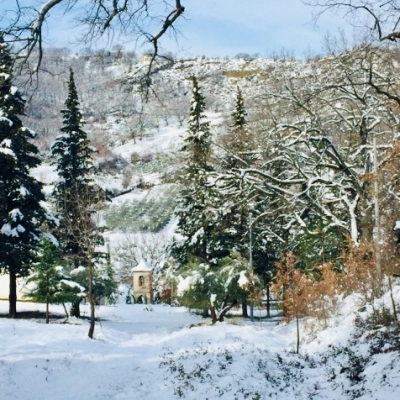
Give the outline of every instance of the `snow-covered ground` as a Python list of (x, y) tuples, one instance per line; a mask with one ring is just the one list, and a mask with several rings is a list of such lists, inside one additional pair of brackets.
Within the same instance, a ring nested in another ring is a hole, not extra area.
[[(79, 321), (78, 325), (53, 323), (47, 325), (38, 320), (11, 320), (0, 317), (0, 399), (96, 399), (194, 399), (320, 399), (397, 399), (400, 395), (400, 363), (398, 350), (369, 355), (367, 345), (362, 337), (350, 350), (346, 341), (354, 331), (354, 318), (344, 315), (333, 322), (333, 327), (308, 345), (303, 345), (303, 355), (293, 354), (296, 336), (294, 323), (279, 327), (275, 322), (249, 322), (237, 317), (211, 327), (206, 321), (182, 308), (159, 305), (152, 306), (120, 304), (116, 306), (98, 308), (97, 314), (100, 319), (95, 328), (95, 340), (87, 338), (88, 321)], [(43, 309), (43, 304), (18, 303), (18, 311)], [(7, 302), (0, 302), (0, 313), (7, 313)], [(52, 311), (62, 312), (61, 307), (51, 306)], [(340, 348), (337, 337), (343, 341)], [(84, 305), (81, 310), (89, 314)]]

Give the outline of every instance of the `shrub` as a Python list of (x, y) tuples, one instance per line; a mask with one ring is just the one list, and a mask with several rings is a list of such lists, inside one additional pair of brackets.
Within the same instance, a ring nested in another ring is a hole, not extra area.
[(133, 164), (135, 164), (139, 162), (146, 163), (148, 163), (152, 161), (153, 159), (153, 154), (147, 153), (149, 154), (140, 155), (140, 154), (136, 152), (132, 152), (130, 157), (132, 165)]

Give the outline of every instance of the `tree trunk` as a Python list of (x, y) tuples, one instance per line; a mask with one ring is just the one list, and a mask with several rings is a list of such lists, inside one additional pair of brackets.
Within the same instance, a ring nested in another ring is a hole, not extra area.
[(81, 299), (78, 299), (78, 300), (72, 303), (70, 311), (70, 316), (71, 316), (75, 317), (80, 318), (80, 305)]
[(296, 353), (299, 354), (300, 339), (299, 322), (299, 318), (300, 317), (296, 316), (296, 347)]
[(210, 311), (212, 320), (212, 324), (215, 324), (217, 321), (217, 317), (216, 312), (214, 307), (212, 307), (214, 306), (210, 307)]
[(9, 317), (12, 318), (16, 318), (17, 311), (16, 310), (17, 295), (16, 290), (16, 270), (14, 266), (11, 266), (9, 270), (9, 279), (10, 277), (9, 286)]
[[(371, 222), (373, 219), (373, 212), (372, 214), (373, 209), (372, 208), (368, 206), (368, 200), (363, 198), (360, 202), (361, 206), (364, 211), (364, 215), (361, 218), (359, 223), (360, 231), (360, 240), (361, 242), (366, 241), (371, 241), (373, 236), (373, 225)], [(368, 189), (368, 185), (366, 185), (366, 192)]]
[(271, 315), (270, 314), (270, 287), (269, 282), (266, 287), (267, 302), (266, 305), (267, 316), (269, 319)]
[(282, 313), (284, 317), (288, 317), (288, 310), (287, 301), (287, 296), (286, 292), (287, 286), (285, 285), (283, 289), (282, 298)]
[(244, 299), (242, 303), (242, 315), (244, 318), (248, 318), (248, 306), (247, 299)]
[(202, 317), (204, 318), (208, 318), (210, 316), (209, 313), (209, 309), (206, 307), (204, 307), (202, 313)]
[(46, 304), (46, 324), (49, 324), (49, 301), (47, 301)]
[(218, 319), (221, 322), (225, 321), (224, 320), (225, 315), (227, 314), (229, 310), (233, 308), (237, 303), (237, 300), (234, 300), (231, 304), (224, 307), (219, 316)]
[(94, 331), (95, 325), (95, 304), (93, 296), (93, 266), (91, 263), (88, 267), (88, 276), (89, 280), (88, 284), (88, 291), (90, 306), (90, 326), (88, 334), (89, 338), (93, 338)]
[(397, 311), (396, 303), (394, 299), (393, 293), (392, 280), (390, 275), (389, 273), (388, 278), (389, 289), (391, 301), (393, 311), (393, 315), (396, 322), (398, 322)]
[(62, 303), (66, 316), (67, 319), (69, 316), (67, 309), (65, 305), (65, 303)]

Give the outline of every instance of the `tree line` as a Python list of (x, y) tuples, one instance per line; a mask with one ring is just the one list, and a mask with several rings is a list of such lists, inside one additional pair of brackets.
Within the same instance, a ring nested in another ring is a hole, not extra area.
[[(176, 277), (177, 290), (187, 305), (204, 310), (215, 322), (223, 319), (229, 309), (238, 303), (255, 302), (265, 286), (284, 296), (284, 312), (287, 317), (309, 315), (316, 310), (326, 309), (325, 320), (332, 310), (335, 296), (359, 291), (364, 293), (366, 303), (371, 301), (387, 290), (391, 291), (393, 276), (399, 275), (399, 218), (398, 211), (399, 191), (398, 180), (399, 146), (398, 51), (377, 46), (365, 45), (332, 53), (329, 57), (304, 64), (305, 74), (289, 67), (285, 73), (271, 70), (263, 93), (257, 98), (260, 112), (248, 120), (241, 90), (237, 91), (236, 103), (229, 128), (220, 138), (212, 133), (205, 113), (206, 105), (198, 82), (194, 77), (189, 126), (182, 150), (185, 166), (180, 178), (182, 187), (176, 212), (179, 218), (176, 236), (170, 248), (174, 260), (173, 273)], [(390, 314), (393, 321), (397, 321), (397, 306), (393, 300)], [(313, 303), (311, 293), (318, 293)]]
[(79, 316), (79, 305), (83, 298), (87, 298), (91, 308), (89, 337), (93, 337), (95, 318), (95, 304), (102, 296), (110, 296), (115, 290), (116, 286), (109, 260), (109, 253), (105, 247), (99, 220), (99, 211), (107, 199), (107, 193), (95, 184), (93, 178), (92, 154), (95, 150), (91, 145), (83, 128), (84, 122), (80, 109), (73, 71), (71, 69), (68, 84), (68, 96), (62, 111), (63, 125), (51, 148), (52, 159), (59, 177), (55, 184), (50, 207), (45, 201), (41, 183), (30, 174), (31, 169), (39, 166), (38, 150), (31, 140), (35, 135), (33, 131), (23, 125), (20, 118), (24, 113), (25, 101), (20, 92), (13, 84), (13, 63), (9, 47), (0, 35), (0, 156), (1, 170), (0, 174), (1, 212), (0, 267), (2, 272), (7, 272), (10, 278), (9, 301), (9, 316), (14, 319), (17, 315), (16, 304), (17, 300), (16, 283), (18, 277), (28, 277), (27, 281), (34, 284), (29, 296), (35, 300), (44, 301), (47, 305), (46, 320), (49, 321), (48, 304), (72, 302), (71, 315)]

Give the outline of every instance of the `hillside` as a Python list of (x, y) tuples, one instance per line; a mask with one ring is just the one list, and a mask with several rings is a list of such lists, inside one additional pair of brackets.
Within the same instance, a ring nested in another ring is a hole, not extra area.
[[(92, 398), (130, 398), (133, 390), (149, 398), (158, 398), (160, 394), (172, 398), (253, 398), (382, 399), (399, 394), (399, 249), (400, 149), (398, 145), (400, 113), (398, 53), (359, 48), (319, 60), (212, 59), (160, 60), (150, 75), (152, 87), (146, 94), (142, 86), (149, 60), (122, 53), (79, 56), (55, 49), (44, 62), (55, 75), (41, 74), (39, 87), (32, 95), (24, 122), (39, 133), (34, 142), (39, 146), (43, 163), (31, 173), (45, 184), (45, 194), (50, 197), (57, 177), (48, 152), (61, 124), (60, 112), (66, 95), (63, 83), (70, 66), (74, 69), (89, 138), (98, 151), (95, 160), (95, 181), (113, 197), (99, 214), (111, 255), (110, 265), (121, 283), (131, 283), (133, 267), (143, 259), (155, 267), (155, 291), (168, 302), (180, 301), (191, 309), (211, 311), (212, 325), (182, 307), (133, 305), (123, 304), (130, 295), (121, 284), (116, 307), (98, 307), (95, 313), (102, 318), (89, 345), (83, 339), (86, 321), (69, 320), (79, 326), (51, 324), (47, 335), (36, 321), (1, 321), (7, 344), (0, 368), (8, 380), (0, 389), (7, 396), (15, 385), (20, 399), (35, 388), (20, 377), (39, 368), (42, 381), (37, 387), (44, 391), (48, 381), (55, 396), (68, 392), (65, 375), (76, 382), (72, 397), (83, 391), (87, 382), (80, 378), (82, 371), (90, 370)], [(276, 326), (263, 305), (267, 293), (282, 299), (282, 323)], [(247, 308), (247, 301), (255, 304), (256, 321), (237, 315)], [(192, 77), (196, 77), (207, 106), (194, 115), (197, 104), (203, 103)], [(246, 118), (246, 128), (234, 126), (232, 112)], [(182, 191), (190, 202), (176, 204)], [(182, 234), (180, 222), (187, 223), (189, 235)], [(183, 171), (186, 187), (177, 182)], [(46, 347), (45, 357), (35, 351)], [(245, 109), (238, 106), (241, 93)], [(173, 233), (178, 232), (177, 238), (170, 247)], [(19, 304), (19, 308), (43, 307)], [(15, 342), (16, 331), (23, 340)], [(231, 311), (224, 322), (224, 311)]]
[[(178, 189), (176, 179), (182, 168), (182, 138), (186, 133), (191, 94), (191, 77), (196, 76), (206, 101), (206, 116), (211, 125), (214, 162), (236, 148), (228, 143), (232, 112), (238, 87), (242, 91), (251, 137), (245, 138), (255, 155), (254, 168), (246, 173), (246, 183), (263, 189), (264, 209), (275, 197), (289, 204), (275, 222), (275, 231), (266, 240), (279, 235), (280, 226), (288, 226), (300, 241), (305, 228), (313, 235), (317, 235), (314, 218), (319, 215), (326, 220), (326, 230), (331, 230), (332, 248), (325, 248), (329, 257), (338, 257), (346, 234), (356, 242), (358, 236), (372, 237), (371, 193), (364, 181), (364, 175), (372, 170), (373, 139), (377, 138), (379, 157), (382, 161), (397, 137), (397, 104), (381, 95), (397, 89), (398, 54), (360, 49), (316, 60), (227, 59), (200, 58), (189, 60), (159, 59), (150, 75), (152, 86), (148, 93), (141, 84), (148, 71), (148, 58), (122, 52), (75, 55), (66, 50), (54, 49), (47, 53), (44, 68), (54, 73), (41, 73), (38, 88), (32, 95), (25, 122), (37, 132), (36, 143), (41, 151), (44, 163), (48, 163), (49, 148), (61, 125), (60, 113), (66, 94), (65, 82), (69, 66), (74, 69), (82, 108), (86, 121), (85, 129), (98, 152), (96, 159), (98, 183), (113, 194), (113, 202), (104, 215), (111, 234), (153, 234), (159, 232), (171, 221)], [(241, 172), (226, 171), (216, 162), (216, 176), (212, 179), (239, 181)], [(318, 251), (316, 244), (306, 257), (313, 263)], [(290, 187), (289, 191), (276, 191), (276, 182)], [(305, 196), (298, 196), (298, 184), (308, 188)], [(308, 218), (309, 203), (315, 203), (314, 217)], [(385, 217), (393, 226), (397, 217), (391, 214)], [(46, 173), (41, 169), (36, 173), (46, 181)], [(287, 178), (275, 179), (284, 170)], [(332, 154), (326, 149), (334, 145)], [(368, 75), (371, 83), (364, 81)]]
[(207, 110), (212, 113), (221, 113), (223, 117), (227, 117), (232, 109), (237, 86), (243, 91), (248, 112), (252, 116), (260, 111), (257, 105), (268, 84), (270, 74), (277, 72), (281, 77), (307, 74), (311, 64), (301, 61), (288, 60), (246, 59), (213, 59), (201, 58), (190, 60), (165, 61), (161, 59), (151, 73), (152, 88), (147, 99), (141, 84), (148, 67), (148, 61), (135, 58), (130, 58), (129, 54), (116, 55), (77, 56), (58, 54), (59, 50), (52, 50), (47, 55), (45, 69), (54, 72), (41, 74), (39, 78), (39, 87), (35, 90), (27, 112), (27, 123), (35, 129), (39, 135), (39, 143), (43, 151), (56, 133), (61, 121), (59, 112), (63, 107), (66, 91), (65, 83), (69, 66), (74, 69), (82, 108), (86, 116), (87, 128), (95, 142), (112, 148), (121, 143), (134, 138), (139, 140), (145, 136), (149, 136), (164, 126), (181, 126), (187, 121), (191, 92), (190, 77), (197, 76), (207, 100)]
[(262, 102), (272, 73), (282, 78), (308, 74), (313, 63), (291, 60), (244, 59), (213, 59), (203, 58), (171, 61), (161, 59), (151, 74), (152, 88), (147, 98), (140, 82), (147, 70), (148, 62), (145, 57), (141, 59), (130, 53), (103, 53), (91, 56), (73, 55), (67, 49), (50, 49), (46, 55), (43, 68), (53, 73), (40, 73), (38, 86), (31, 94), (28, 86), (29, 101), (26, 114), (25, 123), (37, 133), (35, 143), (41, 151), (44, 162), (48, 162), (49, 149), (62, 124), (60, 111), (64, 106), (68, 73), (70, 66), (74, 70), (82, 108), (86, 122), (85, 129), (98, 152), (95, 160), (100, 173), (99, 181), (116, 195), (137, 188), (150, 187), (164, 183), (174, 184), (179, 166), (179, 152), (186, 129), (191, 95), (191, 76), (197, 76), (207, 102), (207, 115), (211, 121), (214, 138), (226, 132), (238, 86), (242, 90), (249, 119), (254, 124), (259, 118), (264, 119)]

